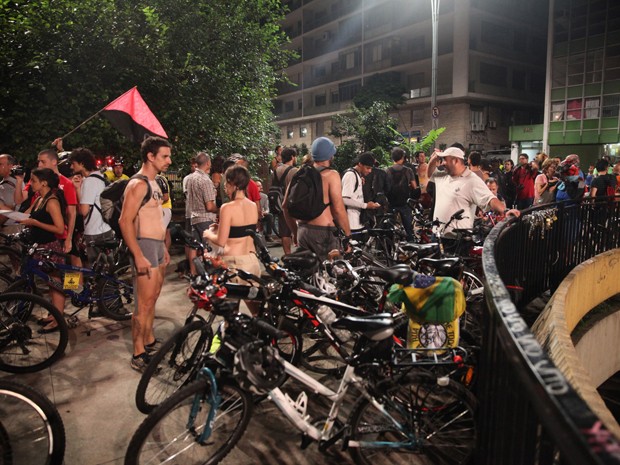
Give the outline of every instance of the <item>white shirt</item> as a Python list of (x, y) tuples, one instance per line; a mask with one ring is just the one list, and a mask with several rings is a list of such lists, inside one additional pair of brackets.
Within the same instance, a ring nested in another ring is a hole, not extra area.
[(464, 208), (463, 219), (454, 221), (445, 229), (446, 233), (456, 229), (473, 227), (477, 207), (486, 210), (491, 200), (495, 197), (481, 178), (467, 169), (459, 176), (451, 176), (447, 173), (437, 170), (433, 173), (432, 178), (436, 187), (436, 200), (434, 212), (435, 219), (443, 223), (447, 222), (456, 211)]
[(96, 177), (98, 173), (93, 176), (88, 176), (84, 178), (81, 187), (80, 204), (89, 205), (91, 206), (91, 214), (84, 216), (84, 235), (98, 235), (110, 231), (111, 227), (103, 221), (100, 211), (94, 205), (100, 206), (100, 195), (105, 187), (105, 183), (101, 179)]
[[(351, 231), (363, 228), (364, 226), (360, 221), (361, 210), (367, 208), (367, 204), (364, 202), (363, 195), (363, 184), (361, 175), (354, 169), (350, 169), (345, 172), (342, 179), (342, 196), (346, 208)], [(357, 190), (355, 188), (357, 182)]]

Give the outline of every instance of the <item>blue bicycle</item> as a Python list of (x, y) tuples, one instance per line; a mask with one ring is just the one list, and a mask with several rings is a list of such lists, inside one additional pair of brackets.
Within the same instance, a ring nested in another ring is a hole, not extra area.
[[(22, 238), (17, 240), (22, 243), (23, 253), (19, 272), (13, 283), (7, 288), (6, 292), (25, 292), (40, 295), (45, 287), (52, 288), (63, 293), (78, 310), (67, 316), (69, 327), (77, 325), (77, 313), (85, 307), (89, 307), (88, 317), (104, 316), (116, 321), (131, 319), (133, 302), (133, 279), (131, 265), (116, 266), (111, 258), (120, 245), (117, 241), (112, 241), (92, 244), (99, 252), (92, 269), (52, 261), (52, 257), (58, 253), (40, 247), (36, 244), (25, 244)], [(60, 282), (53, 278), (52, 274), (60, 275)]]

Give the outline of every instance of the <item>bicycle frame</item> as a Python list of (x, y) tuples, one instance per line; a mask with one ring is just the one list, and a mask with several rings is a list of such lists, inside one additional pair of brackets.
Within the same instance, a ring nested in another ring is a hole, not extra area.
[[(393, 416), (388, 413), (381, 403), (368, 393), (364, 386), (363, 379), (355, 375), (353, 366), (347, 365), (337, 391), (332, 390), (285, 360), (281, 360), (286, 374), (308, 387), (311, 391), (329, 399), (332, 403), (328, 416), (320, 429), (310, 423), (307, 413), (307, 396), (303, 390), (295, 402), (279, 388), (272, 389), (268, 395), (284, 415), (301, 431), (312, 439), (321, 443), (328, 447), (336, 440), (340, 438), (342, 432), (346, 430), (346, 425), (342, 430), (332, 433), (342, 403), (350, 385), (356, 385), (360, 391), (378, 411), (391, 421), (396, 428), (409, 440), (404, 443), (389, 443), (396, 448), (416, 448), (417, 440), (413, 432), (406, 430)], [(380, 441), (374, 442), (366, 442), (350, 441), (345, 438), (347, 447), (380, 447), (385, 448), (386, 443)]]
[[(34, 280), (35, 276), (46, 282), (49, 286), (71, 298), (73, 303), (79, 304), (78, 307), (82, 308), (90, 304), (95, 303), (97, 298), (92, 292), (91, 286), (84, 285), (80, 292), (65, 288), (63, 283), (55, 280), (40, 267), (44, 264), (44, 260), (34, 258), (27, 256), (22, 264), (20, 273), (20, 277), (26, 280), (34, 288), (35, 283)], [(88, 278), (98, 278), (103, 277), (115, 283), (122, 283), (117, 278), (106, 273), (102, 273), (93, 269), (78, 267), (71, 265), (54, 263), (54, 268), (62, 272), (68, 272), (81, 273), (83, 282)]]

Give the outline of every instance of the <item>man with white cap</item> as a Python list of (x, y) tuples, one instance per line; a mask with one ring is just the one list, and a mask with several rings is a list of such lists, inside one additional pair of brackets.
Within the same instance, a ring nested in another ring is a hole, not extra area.
[(313, 167), (319, 171), (322, 179), (323, 201), (326, 207), (320, 215), (309, 221), (296, 221), (286, 207), (290, 185), (283, 202), (283, 208), (286, 219), (292, 233), (294, 243), (301, 249), (309, 250), (317, 254), (320, 260), (325, 260), (332, 249), (339, 249), (340, 245), (336, 234), (337, 226), (341, 228), (347, 237), (351, 235), (349, 223), (342, 195), (342, 184), (338, 172), (329, 168), (336, 151), (334, 143), (326, 137), (319, 137), (312, 142), (311, 153), (313, 160)]
[[(447, 222), (454, 213), (461, 209), (465, 210), (462, 219), (454, 221), (447, 227), (445, 232), (449, 234), (453, 229), (462, 228), (472, 228), (476, 214), (476, 207), (486, 210), (491, 210), (501, 215), (510, 215), (519, 216), (519, 210), (506, 210), (505, 205), (491, 192), (482, 179), (469, 170), (465, 165), (465, 156), (464, 151), (456, 147), (451, 147), (443, 151), (435, 151), (431, 157), (428, 166), (428, 176), (435, 182), (436, 190), (436, 199), (434, 217), (443, 223)], [(443, 164), (445, 170), (441, 171), (436, 169), (439, 164)]]

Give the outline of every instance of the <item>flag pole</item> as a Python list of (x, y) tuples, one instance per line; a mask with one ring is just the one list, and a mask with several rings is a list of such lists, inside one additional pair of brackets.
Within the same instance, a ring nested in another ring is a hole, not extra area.
[(130, 89), (126, 92), (113, 101), (109, 103), (97, 112), (88, 118), (70, 131), (60, 138), (64, 139), (70, 135), (81, 127), (88, 122), (97, 116), (103, 111), (110, 105), (121, 98), (129, 92), (133, 91), (132, 90), (137, 88), (137, 86), (134, 86), (134, 87)]

